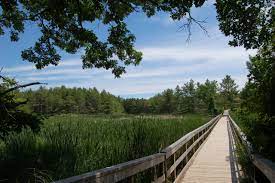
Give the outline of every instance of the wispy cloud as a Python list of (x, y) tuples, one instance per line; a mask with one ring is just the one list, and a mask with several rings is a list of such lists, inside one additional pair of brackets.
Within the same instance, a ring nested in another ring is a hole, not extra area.
[(33, 66), (28, 65), (30, 66), (17, 66), (5, 68), (3, 68), (3, 72), (9, 72), (7, 73), (18, 72), (25, 72), (34, 70), (36, 68)]
[(198, 60), (219, 60), (221, 61), (225, 59), (232, 59), (230, 60), (239, 59), (247, 59), (248, 54), (244, 49), (238, 48), (187, 48), (180, 46), (182, 47), (157, 47), (141, 48), (140, 51), (142, 51), (144, 56), (143, 55), (144, 60), (151, 61), (178, 61), (193, 60), (191, 61)]
[(153, 93), (156, 93), (168, 88), (173, 88), (177, 85), (181, 85), (185, 82), (191, 79), (200, 82), (204, 82), (207, 78), (213, 80), (221, 80), (227, 74), (231, 74), (240, 87), (244, 86), (246, 79), (246, 73), (245, 64), (249, 54), (254, 54), (254, 51), (249, 53), (243, 49), (226, 47), (222, 48), (212, 47), (190, 47), (179, 45), (180, 46), (167, 46), (143, 47), (139, 49), (143, 52), (144, 58), (141, 66), (127, 68), (128, 72), (119, 79), (115, 79), (111, 73), (102, 69), (92, 69), (83, 70), (81, 59), (77, 59), (63, 60), (58, 67), (51, 66), (42, 70), (37, 70), (32, 66), (21, 66), (6, 68), (9, 73), (17, 75), (18, 79), (25, 82), (36, 81), (43, 81), (49, 83), (49, 87), (64, 85), (68, 87), (96, 87), (100, 90), (105, 89), (117, 95), (124, 95), (149, 96)]

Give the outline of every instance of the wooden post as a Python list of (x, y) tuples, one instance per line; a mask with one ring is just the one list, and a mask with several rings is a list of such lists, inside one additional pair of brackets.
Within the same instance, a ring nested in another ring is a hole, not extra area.
[[(174, 163), (175, 165), (176, 159), (176, 151), (173, 155)], [(176, 172), (176, 168), (175, 166), (174, 174), (174, 178), (175, 180), (177, 176)]]
[[(186, 163), (187, 165), (188, 159), (188, 153), (185, 158)], [(187, 146), (187, 142), (185, 145), (185, 151), (187, 151), (188, 147)]]
[(131, 176), (130, 178), (130, 182), (133, 183), (135, 182), (134, 177), (135, 176)]
[[(162, 172), (163, 175), (164, 173), (164, 178), (165, 182), (164, 180), (165, 183), (167, 182), (166, 175), (166, 168), (165, 163), (166, 165), (165, 161), (162, 163), (163, 165), (162, 169), (163, 167)], [(165, 159), (166, 159), (166, 158), (165, 157)]]
[(157, 166), (154, 166), (154, 181), (156, 181), (158, 177), (157, 174)]
[[(192, 149), (194, 155), (195, 151), (195, 145)], [(193, 141), (192, 139), (193, 143), (191, 144), (194, 144), (195, 140), (194, 136), (195, 137), (194, 135), (193, 137)]]

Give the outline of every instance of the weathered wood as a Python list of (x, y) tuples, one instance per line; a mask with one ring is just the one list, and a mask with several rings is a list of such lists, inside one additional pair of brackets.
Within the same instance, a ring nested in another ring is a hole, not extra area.
[[(174, 179), (176, 179), (177, 175), (176, 171), (176, 167), (173, 169), (174, 173)], [(175, 165), (176, 159), (176, 152), (173, 156), (173, 161)], [(169, 177), (169, 172), (168, 175)]]
[[(206, 142), (205, 140), (202, 144), (193, 155), (183, 168), (180, 173), (177, 177), (175, 181), (173, 182), (180, 182), (180, 181), (183, 177), (186, 172), (193, 162), (197, 155), (200, 150), (203, 146), (202, 145)], [(206, 135), (205, 137), (207, 138)]]
[(231, 165), (230, 161), (233, 161), (232, 157), (230, 153), (231, 149), (229, 145), (229, 130), (228, 132), (229, 123), (226, 117), (222, 117), (212, 130), (204, 144), (199, 148), (191, 158), (183, 169), (179, 177), (176, 182), (192, 183), (197, 182), (209, 183), (216, 182), (233, 182), (232, 176)]
[[(167, 176), (169, 176), (180, 163), (181, 163), (191, 150), (193, 150), (194, 146), (204, 137), (208, 134), (206, 133), (204, 134), (200, 137), (190, 146), (189, 147), (175, 162), (167, 171)], [(209, 128), (209, 130), (207, 132), (211, 130)]]
[(165, 182), (165, 175), (160, 176), (162, 177), (158, 177), (158, 179), (152, 182), (155, 183), (161, 183)]
[(253, 163), (272, 183), (275, 182), (275, 163), (271, 162), (270, 160), (266, 159), (260, 155), (256, 154), (253, 154), (252, 157), (252, 161)]
[(158, 153), (153, 155), (134, 160), (116, 165), (102, 169), (95, 171), (72, 177), (57, 181), (54, 183), (79, 183), (83, 182), (87, 183), (102, 182), (117, 182), (131, 176), (155, 166), (159, 164), (164, 162), (165, 156), (166, 155), (162, 153)]
[(166, 158), (168, 158), (172, 155), (178, 150), (187, 142), (191, 139), (197, 134), (203, 130), (210, 126), (218, 120), (216, 119), (219, 119), (221, 115), (218, 115), (207, 123), (189, 133), (185, 135), (174, 143), (164, 149), (165, 150), (160, 151), (166, 153)]

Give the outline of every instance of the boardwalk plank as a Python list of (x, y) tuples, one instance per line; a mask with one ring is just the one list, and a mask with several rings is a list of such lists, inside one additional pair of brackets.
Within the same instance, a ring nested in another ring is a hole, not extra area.
[(203, 183), (222, 182), (227, 183), (234, 182), (238, 182), (235, 173), (234, 167), (232, 167), (235, 162), (232, 163), (233, 160), (232, 155), (233, 148), (232, 137), (228, 120), (226, 116), (221, 118), (209, 136), (207, 140), (203, 145), (203, 146), (198, 153), (193, 163), (182, 177), (179, 182), (188, 183)]

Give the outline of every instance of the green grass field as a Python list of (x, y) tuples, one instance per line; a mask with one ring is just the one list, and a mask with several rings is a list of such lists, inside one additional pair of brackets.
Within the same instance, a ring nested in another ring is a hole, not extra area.
[(19, 134), (10, 134), (4, 141), (0, 142), (1, 168), (1, 175), (0, 179), (7, 178), (17, 178), (18, 180), (29, 179), (35, 174), (36, 177), (45, 177), (46, 174), (51, 180), (55, 180), (95, 170), (155, 153), (169, 145), (185, 134), (208, 121), (210, 117), (198, 115), (185, 115), (184, 117), (164, 116), (109, 116), (71, 115), (61, 115), (48, 118), (44, 122), (40, 132), (36, 134), (29, 130), (25, 130)]

